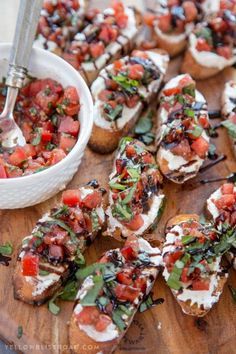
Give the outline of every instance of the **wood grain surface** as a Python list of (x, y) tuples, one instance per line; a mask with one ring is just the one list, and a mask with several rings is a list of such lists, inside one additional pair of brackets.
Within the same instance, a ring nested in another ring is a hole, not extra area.
[[(137, 353), (152, 354), (228, 354), (236, 353), (236, 305), (233, 301), (227, 285), (218, 303), (207, 316), (200, 320), (184, 315), (169, 290), (160, 274), (154, 286), (154, 296), (164, 298), (164, 303), (144, 313), (136, 315), (133, 323), (115, 354)], [(23, 237), (29, 234), (38, 218), (60, 199), (60, 195), (36, 206), (19, 210), (0, 210), (0, 243), (11, 241), (15, 251), (9, 267), (0, 266), (0, 338), (13, 346), (10, 346), (19, 352), (37, 354), (69, 354), (67, 324), (72, 312), (73, 303), (64, 302), (60, 303), (62, 310), (59, 316), (54, 316), (48, 311), (47, 306), (35, 307), (17, 301), (13, 299), (12, 275), (16, 261), (17, 251)], [(236, 164), (232, 154), (228, 137), (224, 129), (219, 129), (219, 138), (211, 140), (217, 147), (218, 153), (227, 155), (227, 159), (209, 170), (201, 173), (195, 178), (181, 186), (165, 181), (165, 191), (167, 198), (166, 208), (153, 237), (160, 240), (163, 236), (163, 230), (168, 219), (179, 213), (203, 213), (205, 200), (221, 183), (214, 183), (205, 186), (199, 183), (202, 178), (226, 176), (231, 172), (236, 170)], [(112, 168), (113, 154), (104, 156), (93, 153), (88, 148), (78, 172), (68, 187), (74, 188), (83, 184), (94, 178), (98, 179), (102, 186), (106, 187), (108, 176)], [(214, 78), (197, 83), (197, 87), (205, 96), (209, 104), (209, 109), (220, 109), (220, 98), (224, 83), (235, 76), (235, 69), (229, 68)], [(99, 237), (85, 254), (88, 263), (94, 262), (104, 251), (120, 245), (110, 238)], [(182, 58), (180, 57), (171, 62), (166, 81), (178, 73)], [(231, 271), (228, 284), (236, 287), (236, 271)], [(23, 327), (23, 335), (19, 340), (17, 336), (18, 325)], [(94, 1), (98, 7), (106, 1)], [(144, 5), (140, 0), (139, 5)]]

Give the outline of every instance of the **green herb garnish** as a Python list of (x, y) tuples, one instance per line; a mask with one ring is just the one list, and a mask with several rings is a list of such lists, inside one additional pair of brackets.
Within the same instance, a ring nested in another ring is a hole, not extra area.
[(94, 284), (92, 288), (88, 290), (86, 294), (80, 301), (81, 305), (86, 306), (95, 306), (96, 304), (96, 300), (102, 288), (104, 283), (102, 275), (95, 275), (97, 276), (93, 276), (93, 282)]
[(235, 124), (232, 122), (228, 120), (226, 120), (222, 122), (221, 125), (225, 127), (227, 129), (230, 136), (231, 137), (234, 139), (236, 139), (236, 124)]
[(0, 254), (3, 255), (11, 255), (13, 252), (13, 246), (8, 242), (7, 241), (4, 245), (0, 245)]
[(50, 274), (51, 273), (45, 270), (39, 269), (39, 275), (42, 276), (46, 276)]
[(55, 302), (54, 302), (57, 296), (54, 296), (48, 303), (48, 308), (50, 312), (54, 315), (58, 315), (59, 314), (61, 310), (60, 307), (55, 304)]
[(137, 92), (137, 87), (139, 86), (139, 82), (137, 80), (133, 80), (122, 74), (117, 74), (119, 75), (115, 76), (113, 74), (112, 78), (119, 86), (127, 92), (131, 94), (133, 94)]
[(184, 94), (187, 94), (195, 98), (195, 85), (193, 84), (189, 84), (189, 85), (183, 88), (182, 90)]

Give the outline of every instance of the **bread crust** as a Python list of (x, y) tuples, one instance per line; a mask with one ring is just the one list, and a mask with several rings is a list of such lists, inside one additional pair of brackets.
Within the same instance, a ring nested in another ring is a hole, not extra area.
[(215, 67), (207, 67), (203, 66), (196, 61), (192, 54), (190, 50), (188, 49), (185, 53), (182, 63), (180, 71), (182, 72), (180, 73), (187, 73), (191, 75), (194, 79), (201, 80), (214, 76), (220, 72), (220, 71), (222, 71)]
[[(201, 308), (199, 308), (197, 304), (191, 304), (191, 300), (186, 301), (182, 301), (177, 298), (176, 293), (175, 291), (171, 289), (172, 292), (176, 300), (185, 314), (198, 317), (202, 317), (206, 315), (210, 310), (211, 308), (207, 309)], [(199, 222), (200, 218), (199, 215), (195, 214), (180, 214), (170, 219), (167, 224), (167, 228), (176, 225), (189, 221), (191, 219)], [(214, 295), (218, 293), (222, 293), (224, 285), (225, 285), (227, 279), (227, 275), (220, 275), (220, 279), (219, 280), (216, 288), (212, 294)]]
[(158, 47), (166, 51), (170, 56), (172, 58), (178, 55), (182, 52), (183, 52), (187, 45), (187, 38), (178, 42), (167, 41), (167, 40), (162, 38), (159, 34), (156, 33), (155, 29), (153, 29), (153, 34), (152, 36), (154, 40), (156, 40)]

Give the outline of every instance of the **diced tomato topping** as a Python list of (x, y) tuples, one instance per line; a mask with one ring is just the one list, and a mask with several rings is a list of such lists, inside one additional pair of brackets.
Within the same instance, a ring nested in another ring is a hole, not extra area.
[(122, 68), (123, 65), (121, 60), (116, 60), (113, 64), (115, 70), (118, 71)]
[(232, 49), (228, 46), (219, 46), (221, 47), (217, 47), (216, 51), (218, 55), (219, 55), (227, 59), (230, 59), (232, 56)]
[(198, 280), (194, 280), (192, 284), (192, 289), (198, 291), (209, 290), (210, 281), (207, 279), (200, 279)]
[(232, 183), (226, 183), (221, 186), (221, 190), (222, 194), (233, 194), (234, 192), (234, 184)]
[(138, 80), (142, 79), (143, 76), (145, 71), (142, 65), (140, 64), (134, 64), (129, 66), (128, 71), (129, 78), (134, 80)]
[(59, 97), (58, 94), (54, 93), (49, 87), (47, 87), (43, 90), (38, 92), (35, 98), (35, 102), (43, 109), (45, 113), (49, 113), (56, 104), (58, 100)]
[(219, 199), (214, 201), (214, 202), (218, 209), (222, 209), (226, 207), (231, 207), (235, 202), (235, 196), (232, 194), (226, 194), (222, 195)]
[(207, 116), (205, 115), (201, 115), (198, 120), (200, 125), (205, 129), (209, 127), (209, 121)]
[(138, 253), (134, 247), (132, 246), (134, 245), (126, 245), (128, 246), (124, 246), (121, 250), (121, 252), (124, 257), (127, 261), (131, 260), (135, 260), (137, 257)]
[(98, 96), (98, 97), (101, 101), (105, 101), (105, 102), (111, 99), (112, 95), (113, 92), (110, 90), (105, 89), (105, 90), (100, 91), (100, 92)]
[(51, 141), (53, 136), (51, 132), (46, 130), (43, 130), (41, 136), (42, 141), (45, 142), (49, 142)]
[(126, 268), (124, 269), (120, 272), (118, 273), (116, 277), (117, 277), (118, 282), (126, 285), (131, 285), (133, 282), (132, 278), (133, 270), (132, 268)]
[(102, 314), (100, 314), (100, 315), (97, 322), (96, 321), (95, 329), (100, 332), (104, 331), (109, 325), (112, 321), (110, 317), (106, 315)]
[(187, 139), (182, 139), (180, 143), (175, 146), (171, 149), (171, 152), (176, 155), (181, 156), (184, 158), (188, 159), (191, 153), (191, 149), (189, 143)]
[(76, 143), (76, 138), (73, 137), (73, 136), (65, 134), (62, 134), (60, 138), (59, 147), (61, 149), (67, 153), (73, 148)]
[(219, 32), (223, 33), (224, 32), (228, 29), (228, 25), (226, 21), (224, 21), (224, 19), (218, 16), (215, 16), (217, 17), (211, 19), (210, 21), (210, 25), (211, 27), (214, 31), (219, 33)]
[(181, 89), (178, 87), (172, 87), (174, 88), (170, 88), (163, 90), (163, 94), (166, 96), (170, 96), (175, 95), (181, 93)]
[(181, 275), (181, 280), (184, 284), (185, 283), (189, 281), (188, 273), (189, 269), (188, 267), (184, 267)]
[(131, 221), (125, 224), (127, 228), (133, 231), (137, 231), (138, 230), (143, 226), (144, 222), (142, 215), (138, 214), (136, 214)]
[(27, 155), (23, 147), (16, 147), (14, 152), (9, 156), (9, 160), (10, 164), (14, 165), (15, 166), (21, 166), (23, 162), (27, 159)]
[(7, 178), (7, 175), (4, 167), (1, 163), (0, 165), (0, 178)]
[(140, 96), (137, 94), (126, 98), (126, 104), (128, 108), (132, 108), (136, 106), (137, 102), (140, 100)]
[(22, 88), (21, 91), (22, 94), (27, 96), (34, 97), (41, 91), (47, 88), (47, 87), (51, 89), (53, 92), (58, 94), (62, 92), (63, 90), (62, 85), (55, 81), (56, 80), (48, 79), (43, 79), (41, 80), (36, 80), (32, 82), (28, 85)]
[(48, 159), (48, 164), (51, 165), (53, 165), (59, 162), (66, 157), (66, 156), (65, 152), (61, 149), (57, 149), (57, 148), (51, 151), (51, 156), (49, 160)]
[(39, 271), (39, 256), (31, 254), (32, 253), (26, 253), (23, 258), (22, 261), (22, 274), (25, 276), (37, 276)]
[(28, 141), (29, 141), (31, 137), (31, 134), (33, 130), (30, 124), (26, 122), (23, 122), (21, 126), (22, 131), (24, 136), (27, 142)]
[(121, 284), (117, 284), (114, 290), (115, 294), (116, 297), (121, 301), (128, 301), (133, 302), (139, 295), (140, 291), (141, 290), (130, 286), (129, 286)]
[(108, 44), (111, 42), (117, 41), (116, 40), (118, 36), (118, 31), (117, 29), (105, 24), (102, 27), (101, 32), (99, 34), (99, 39)]
[(190, 85), (195, 85), (195, 82), (189, 74), (185, 74), (181, 80), (179, 82), (179, 86), (181, 89)]
[(81, 204), (85, 207), (92, 210), (93, 209), (101, 205), (102, 200), (102, 196), (100, 192), (98, 191), (94, 191), (93, 193), (89, 194), (82, 200)]
[(143, 293), (147, 292), (146, 291), (147, 286), (147, 282), (145, 278), (141, 277), (137, 277), (139, 278), (135, 279), (134, 283), (134, 287), (140, 289), (142, 292)]
[(204, 158), (206, 155), (209, 149), (209, 144), (204, 138), (200, 136), (200, 137), (195, 140), (191, 145), (192, 150), (194, 150), (197, 155), (202, 158)]
[(34, 146), (30, 144), (26, 144), (24, 147), (24, 150), (28, 158), (29, 157), (35, 157), (37, 153), (36, 154), (36, 150)]
[(97, 58), (101, 56), (104, 53), (105, 49), (103, 42), (100, 42), (96, 43), (91, 43), (90, 45), (90, 49), (89, 47), (91, 55), (93, 58)]
[(211, 51), (211, 47), (207, 41), (203, 38), (199, 38), (197, 41), (196, 48), (199, 51)]
[(67, 116), (63, 116), (65, 117), (62, 117), (60, 123), (58, 131), (63, 133), (67, 133), (72, 135), (76, 137), (78, 136), (80, 125), (79, 121), (76, 120), (76, 121), (71, 117)]
[(81, 199), (81, 194), (79, 190), (67, 190), (62, 193), (62, 202), (67, 205), (72, 207), (78, 205), (80, 203)]
[(136, 151), (134, 145), (129, 144), (130, 145), (127, 145), (125, 149), (126, 152), (126, 156), (129, 158), (131, 158), (135, 156), (136, 155)]
[(159, 17), (158, 18), (158, 26), (161, 31), (165, 33), (170, 31), (171, 29), (171, 14), (169, 13), (165, 14), (164, 14)]
[(91, 325), (97, 322), (99, 318), (100, 314), (99, 310), (94, 306), (85, 306), (87, 307), (83, 307), (82, 311), (80, 313), (76, 314), (76, 317), (79, 323), (83, 325)]
[(144, 59), (148, 59), (148, 54), (146, 52), (139, 50), (134, 50), (131, 54), (132, 57), (138, 57)]
[(22, 176), (23, 172), (20, 168), (16, 167), (13, 170), (12, 166), (8, 167), (10, 166), (6, 166), (5, 168), (7, 175), (8, 178), (13, 178)]

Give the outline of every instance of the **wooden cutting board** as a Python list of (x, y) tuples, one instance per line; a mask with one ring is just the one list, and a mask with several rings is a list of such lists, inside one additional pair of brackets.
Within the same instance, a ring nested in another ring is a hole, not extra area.
[[(160, 274), (154, 287), (154, 296), (164, 298), (164, 303), (144, 313), (136, 315), (133, 323), (115, 354), (124, 354), (128, 352), (134, 354), (140, 353), (145, 354), (223, 354), (236, 353), (236, 305), (233, 301), (227, 285), (219, 302), (204, 319), (198, 319), (184, 315), (163, 280)], [(13, 348), (19, 352), (35, 354), (69, 354), (67, 331), (67, 323), (72, 313), (73, 303), (64, 302), (60, 303), (62, 310), (58, 317), (54, 316), (48, 311), (47, 306), (35, 307), (21, 303), (13, 299), (13, 289), (11, 280), (16, 260), (17, 249), (21, 243), (22, 238), (30, 233), (37, 219), (60, 199), (60, 195), (36, 206), (19, 210), (8, 210), (0, 211), (0, 226), (1, 232), (0, 243), (11, 241), (15, 251), (9, 267), (0, 266), (0, 337)], [(231, 172), (236, 170), (236, 163), (232, 154), (228, 137), (224, 130), (220, 129), (218, 138), (211, 141), (216, 144), (218, 153), (227, 155), (227, 159), (214, 167), (198, 175), (195, 179), (189, 181), (181, 186), (165, 181), (165, 191), (167, 198), (166, 208), (159, 224), (154, 234), (154, 238), (162, 238), (165, 225), (169, 218), (179, 213), (202, 213), (204, 209), (204, 203), (211, 193), (220, 186), (220, 182), (202, 186), (199, 182), (202, 178), (226, 176)], [(102, 156), (94, 153), (87, 149), (81, 165), (78, 172), (68, 187), (75, 188), (96, 177), (105, 188), (111, 170), (114, 154)], [(221, 92), (226, 81), (236, 76), (235, 69), (229, 68), (214, 78), (197, 83), (198, 89), (206, 96), (210, 109), (219, 109)], [(99, 237), (85, 254), (88, 263), (94, 262), (104, 251), (120, 245), (110, 238)], [(181, 61), (180, 57), (171, 62), (166, 80), (177, 74)], [(236, 272), (232, 270), (229, 278), (228, 283), (236, 288)], [(17, 336), (18, 325), (23, 327), (23, 335), (19, 340)], [(98, 7), (106, 1), (94, 1)], [(142, 1), (138, 1), (137, 5), (142, 6)]]

